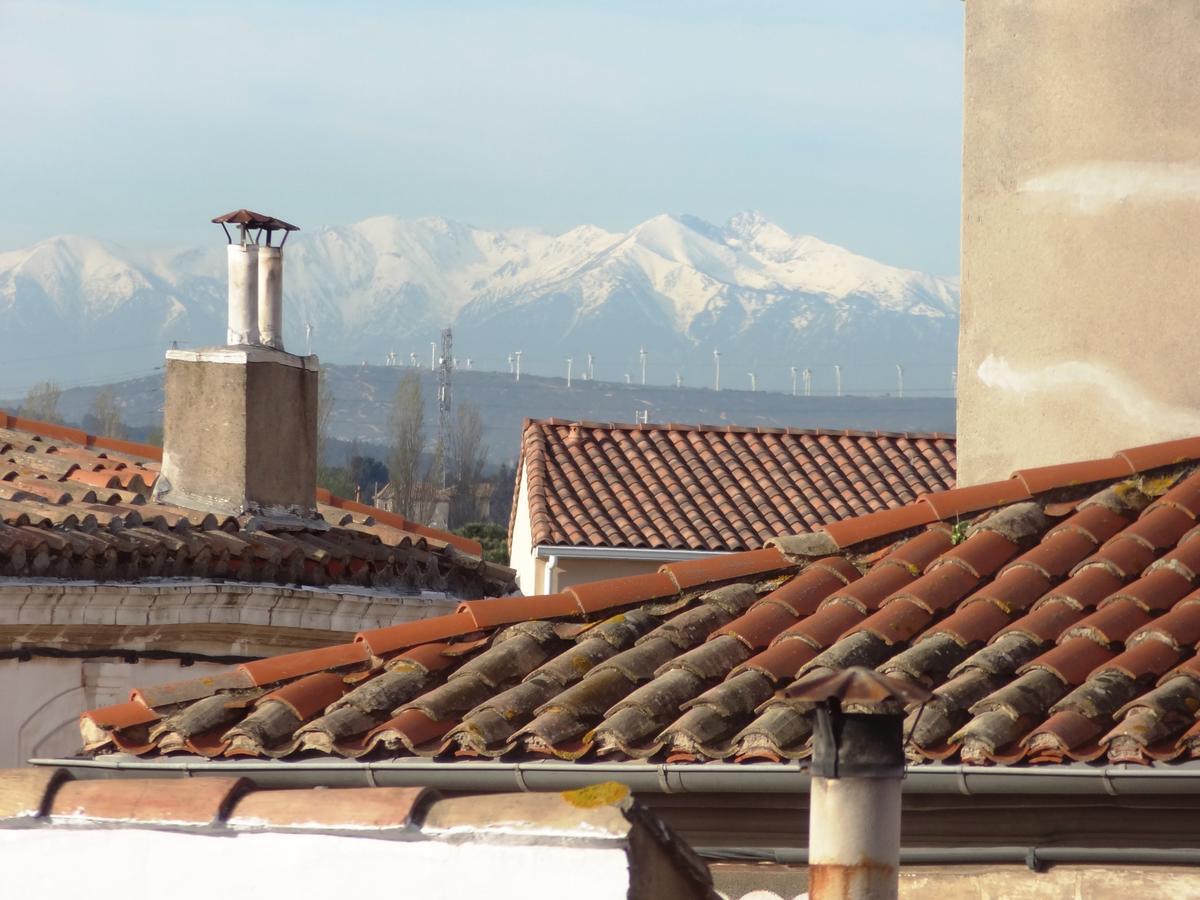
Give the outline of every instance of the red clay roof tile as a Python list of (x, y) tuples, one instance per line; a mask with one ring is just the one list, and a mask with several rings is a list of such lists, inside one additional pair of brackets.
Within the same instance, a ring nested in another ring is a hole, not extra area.
[(1071, 686), (1082, 685), (1092, 671), (1115, 656), (1114, 652), (1085, 637), (1079, 637), (1067, 640), (1017, 670), (1018, 674), (1037, 669), (1045, 669), (1056, 675), (1065, 685)]
[(249, 789), (252, 783), (242, 778), (212, 777), (195, 779), (149, 779), (68, 781), (59, 788), (52, 799), (48, 811), (50, 816), (59, 820), (86, 820), (95, 822), (130, 823), (175, 827), (198, 827), (210, 825), (222, 820), (239, 794)]
[(520, 596), (467, 601), (458, 607), (457, 612), (470, 614), (477, 630), (486, 630), (497, 626), (535, 619), (561, 617), (583, 612), (574, 594), (564, 592), (548, 595)]
[(1136, 472), (1142, 472), (1152, 469), (1182, 462), (1200, 460), (1200, 437), (1195, 437), (1140, 446), (1119, 451), (1114, 455), (1127, 461)]
[(820, 529), (829, 535), (839, 548), (845, 548), (867, 541), (930, 524), (938, 519), (935, 509), (922, 498), (912, 503), (895, 509), (880, 511), (823, 525)]
[[(37, 554), (26, 553), (0, 561), (0, 572), (14, 576), (39, 576), (49, 573), (72, 579), (133, 580), (154, 577), (231, 578), (244, 581), (300, 582), (319, 585), (342, 584), (447, 591), (466, 596), (504, 595), (515, 589), (515, 571), (477, 558), (483, 551), (477, 542), (408, 522), (401, 517), (321, 493), (323, 511), (336, 510), (351, 520), (321, 533), (286, 529), (272, 535), (269, 522), (252, 534), (239, 531), (244, 523), (234, 516), (217, 517), (160, 503), (151, 494), (162, 453), (155, 447), (91, 436), (82, 431), (1, 414), (0, 429), (12, 427), (20, 440), (0, 442), (0, 526), (25, 526), (46, 531)], [(300, 551), (300, 557), (257, 553), (263, 545)], [(208, 552), (196, 544), (225, 544)], [(104, 556), (104, 566), (97, 566), (93, 552)]]
[(863, 631), (872, 633), (890, 645), (899, 642), (906, 642), (926, 628), (933, 618), (932, 612), (905, 597), (900, 597), (884, 604), (881, 609), (871, 615), (855, 628), (853, 632)]
[(1112, 458), (1062, 464), (1021, 470), (1014, 472), (1012, 477), (1021, 481), (1030, 495), (1034, 495), (1059, 488), (1104, 481), (1110, 481), (1133, 474), (1134, 470), (1126, 460), (1116, 457)]
[(94, 709), (86, 712), (82, 715), (101, 728), (123, 729), (138, 725), (148, 724), (156, 721), (161, 717), (142, 703), (136, 700)]
[(297, 652), (241, 664), (238, 668), (249, 676), (256, 686), (264, 686), (326, 670), (365, 664), (370, 658), (369, 646), (358, 642), (317, 649)]
[(943, 520), (953, 520), (958, 517), (1029, 499), (1032, 495), (1018, 479), (1009, 480), (957, 488), (944, 492), (923, 494), (921, 498), (933, 508), (935, 518)]
[(572, 586), (567, 591), (576, 601), (578, 609), (584, 614), (672, 596), (679, 592), (675, 582), (668, 573), (659, 572), (609, 579)]
[[(948, 521), (915, 536), (864, 530), (869, 540), (886, 539), (853, 556), (815, 560), (760, 550), (669, 567), (683, 594), (667, 604), (654, 591), (614, 590), (615, 581), (581, 589), (620, 614), (594, 624), (580, 623), (580, 607), (559, 597), (473, 602), (451, 616), (362, 633), (353, 690), (385, 691), (377, 711), (334, 742), (330, 751), (341, 756), (431, 754), (450, 766), (456, 751), (519, 760), (523, 754), (588, 760), (598, 752), (662, 758), (759, 760), (803, 758), (811, 732), (806, 714), (771, 699), (802, 667), (864, 662), (935, 687), (947, 715), (921, 721), (909, 752), (920, 758), (1035, 765), (1071, 759), (1129, 761), (1127, 741), (1097, 742), (1114, 724), (1107, 709), (1126, 708), (1160, 671), (1200, 676), (1194, 641), (1200, 631), (1195, 566), (1200, 566), (1200, 534), (1192, 520), (1186, 479), (1132, 523), (1102, 504), (1147, 502), (1141, 494), (1188, 473), (1180, 469), (1137, 484), (1130, 494), (1097, 486), (1065, 523), (1027, 516), (1037, 533), (1022, 535), (1023, 554), (1001, 533), (984, 527), (958, 543)], [(89, 725), (89, 748), (154, 752), (153, 711), (137, 712), (130, 727)], [(200, 735), (188, 744), (193, 751), (218, 755), (258, 749), (227, 748)], [(1187, 722), (1170, 722), (1153, 747), (1175, 746)], [(330, 674), (328, 695), (296, 711), (306, 713), (342, 689), (341, 678)], [(678, 586), (668, 573), (657, 578), (674, 597)], [(303, 682), (298, 674), (279, 682), (283, 690)], [(286, 742), (262, 755), (295, 753)], [(403, 696), (385, 695), (393, 684), (409, 686)], [(1005, 714), (1019, 697), (1019, 719)], [(949, 741), (961, 725), (966, 744)], [(367, 649), (386, 661), (366, 660)]]
[(373, 655), (382, 656), (397, 650), (437, 641), (466, 636), (479, 630), (473, 615), (468, 610), (447, 615), (359, 632), (356, 636), (356, 642), (364, 643)]
[(776, 549), (772, 547), (756, 550), (667, 564), (660, 567), (659, 571), (668, 575), (673, 579), (680, 592), (703, 585), (728, 581), (796, 568), (796, 564), (792, 562)]
[(963, 607), (971, 604), (975, 599), (992, 601), (1000, 608), (1013, 612), (1021, 612), (1030, 608), (1047, 593), (1051, 585), (1051, 578), (1039, 567), (1019, 561), (1006, 568), (989, 584), (964, 601)]
[(1181, 652), (1170, 645), (1158, 640), (1151, 639), (1142, 641), (1100, 666), (1092, 674), (1108, 671), (1118, 671), (1135, 681), (1150, 677), (1157, 678), (1169, 670), (1179, 661)]
[(521, 464), (529, 485), (529, 511), (535, 545), (616, 546), (711, 550), (755, 549), (776, 534), (809, 531), (820, 524), (909, 502), (921, 491), (953, 485), (954, 440), (947, 436), (699, 426), (582, 423), (553, 420), (526, 421)]
[(318, 672), (303, 677), (284, 686), (262, 697), (256, 704), (260, 706), (270, 701), (281, 703), (288, 707), (299, 720), (305, 721), (341, 697), (346, 692), (347, 686), (342, 676), (328, 672)]
[(1008, 625), (1012, 615), (991, 600), (978, 600), (973, 602), (966, 602), (953, 613), (930, 629), (931, 634), (946, 633), (951, 635), (962, 644), (966, 645), (986, 642), (1001, 629)]
[(993, 574), (1006, 562), (1018, 553), (1018, 548), (1016, 544), (1001, 534), (991, 531), (980, 530), (959, 544), (954, 546), (931, 564), (929, 568), (937, 567), (950, 561), (954, 561), (962, 565), (977, 579)]
[(245, 794), (235, 805), (227, 820), (229, 827), (241, 831), (271, 830), (275, 829), (332, 831), (343, 830), (359, 831), (366, 829), (389, 831), (403, 830), (412, 826), (422, 807), (436, 796), (430, 789), (419, 787), (374, 787), (369, 789), (356, 788), (259, 790)]

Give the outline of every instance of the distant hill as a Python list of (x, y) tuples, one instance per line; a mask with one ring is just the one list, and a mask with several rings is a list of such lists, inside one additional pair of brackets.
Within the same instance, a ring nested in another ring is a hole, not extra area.
[[(621, 233), (584, 224), (556, 236), (533, 229), (485, 230), (442, 218), (407, 220), (385, 215), (347, 226), (305, 228), (286, 243), (285, 338), (293, 351), (306, 347), (306, 324), (312, 324), (312, 348), (330, 363), (382, 363), (394, 352), (406, 364), (414, 354), (424, 364), (442, 326), (454, 325), (456, 357), (473, 359), (476, 369), (505, 371), (507, 355), (520, 350), (525, 373), (563, 375), (569, 356), (580, 374), (592, 353), (597, 377), (620, 382), (626, 372), (639, 381), (644, 347), (648, 382), (713, 385), (716, 351), (721, 354), (722, 386), (748, 388), (752, 372), (760, 389), (788, 389), (791, 367), (812, 368), (814, 391), (834, 394), (836, 365), (847, 393), (880, 393), (896, 389), (900, 364), (907, 392), (949, 392), (959, 323), (957, 281), (883, 264), (811, 236), (790, 234), (755, 213), (743, 213), (718, 226), (692, 216), (659, 215)], [(141, 252), (81, 236), (59, 236), (20, 250), (0, 252), (0, 333), (20, 336), (0, 374), (0, 393), (18, 393), (30, 382), (52, 375), (65, 384), (115, 379), (154, 369), (171, 340), (192, 347), (225, 341), (225, 239), (214, 227), (211, 245), (168, 253)]]
[[(946, 397), (807, 397), (767, 391), (714, 390), (575, 380), (567, 389), (565, 379), (523, 374), (519, 383), (508, 373), (459, 371), (454, 374), (453, 404), (472, 403), (481, 411), (492, 463), (511, 461), (518, 455), (522, 419), (553, 417), (607, 421), (634, 422), (636, 414), (645, 410), (651, 422), (900, 431), (954, 431), (954, 400)], [(398, 382), (408, 367), (325, 365), (335, 402), (332, 435), (344, 443), (355, 440), (381, 448), (388, 444), (387, 425), (389, 407)], [(163, 399), (161, 374), (115, 384), (125, 422), (141, 433), (160, 424)], [(65, 390), (60, 407), (65, 418), (79, 424), (90, 409), (99, 386)], [(436, 376), (427, 369), (419, 370), (426, 404), (426, 429), (432, 437), (436, 424)], [(0, 405), (13, 410), (19, 405), (19, 398)], [(376, 455), (386, 457), (386, 451), (377, 448)]]

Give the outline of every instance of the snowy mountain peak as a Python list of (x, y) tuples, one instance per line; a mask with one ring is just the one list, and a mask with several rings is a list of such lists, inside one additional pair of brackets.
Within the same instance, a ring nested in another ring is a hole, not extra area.
[[(382, 214), (351, 225), (308, 228), (288, 240), (285, 285), (287, 342), (302, 342), (306, 322), (314, 325), (316, 351), (331, 361), (381, 360), (390, 352), (423, 345), (449, 322), (466, 352), (500, 369), (506, 348), (539, 345), (547, 360), (591, 352), (614, 360), (642, 341), (684, 378), (693, 368), (709, 366), (715, 347), (734, 365), (756, 365), (754, 359), (834, 358), (845, 364), (896, 345), (899, 335), (909, 335), (913, 353), (952, 360), (957, 322), (957, 285), (950, 281), (886, 265), (809, 236), (790, 234), (757, 211), (746, 211), (718, 226), (692, 215), (657, 215), (620, 234), (585, 224), (555, 235), (529, 227), (492, 231), (436, 216), (410, 220)], [(146, 368), (158, 364), (166, 340), (216, 344), (224, 338), (224, 253), (218, 244), (163, 254), (137, 255), (86, 237), (64, 236), (0, 255), (0, 329), (17, 334), (33, 353), (44, 346), (60, 354), (118, 332), (130, 343), (143, 342)], [(538, 351), (530, 350), (525, 363), (536, 372)], [(131, 360), (123, 357), (115, 363), (128, 372)]]

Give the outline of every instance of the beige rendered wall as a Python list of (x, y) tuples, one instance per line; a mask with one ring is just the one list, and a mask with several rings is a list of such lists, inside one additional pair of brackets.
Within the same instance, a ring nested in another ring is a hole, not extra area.
[(593, 558), (583, 559), (559, 557), (553, 578), (555, 591), (560, 591), (575, 585), (605, 579), (656, 572), (666, 561), (661, 559), (647, 560), (636, 560)]
[(1128, 446), (1200, 433), (1200, 381), (1194, 374), (1200, 351), (1194, 332), (1200, 274), (1200, 77), (1200, 4), (1193, 0), (967, 0), (962, 248), (962, 314), (959, 353), (958, 478), (961, 485), (1007, 477), (1013, 469), (1107, 455)]
[(9, 658), (0, 661), (0, 769), (22, 766), (32, 757), (63, 757), (77, 754), (81, 748), (78, 718), (86, 710), (126, 701), (134, 687), (204, 676), (226, 670), (228, 666), (201, 662), (185, 667), (171, 660), (142, 660), (133, 664), (114, 659), (40, 658), (25, 661)]

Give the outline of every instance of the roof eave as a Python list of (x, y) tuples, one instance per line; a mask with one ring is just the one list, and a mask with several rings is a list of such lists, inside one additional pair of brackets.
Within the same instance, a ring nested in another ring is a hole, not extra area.
[[(177, 757), (148, 760), (115, 754), (93, 759), (31, 758), (30, 765), (62, 767), (76, 778), (230, 776), (246, 777), (261, 787), (325, 786), (425, 786), (448, 790), (499, 792), (569, 790), (606, 781), (620, 781), (636, 793), (656, 794), (707, 793), (809, 793), (810, 781), (806, 767), (799, 762), (678, 764), (631, 761), (585, 763), (560, 761), (504, 762), (489, 760), (458, 760), (446, 762), (419, 757), (370, 762), (325, 759), (288, 762), (273, 760), (216, 761), (197, 757)], [(1159, 766), (1066, 764), (1031, 767), (984, 767), (944, 764), (907, 766), (903, 787), (904, 793), (965, 796), (1016, 794), (1135, 796), (1200, 793), (1200, 760)]]

